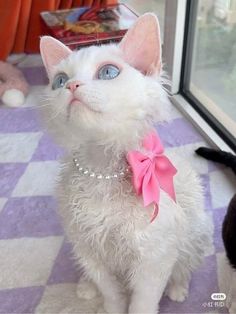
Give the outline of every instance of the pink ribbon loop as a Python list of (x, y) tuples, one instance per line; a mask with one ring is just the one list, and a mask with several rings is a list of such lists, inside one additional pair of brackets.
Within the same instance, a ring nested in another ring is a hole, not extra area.
[(160, 189), (164, 190), (175, 202), (176, 199), (174, 187), (173, 178), (177, 171), (171, 162), (164, 154), (164, 149), (162, 144), (157, 134), (158, 133), (153, 132), (143, 139), (143, 146), (147, 152), (147, 154), (144, 154), (138, 151), (132, 151), (128, 152), (127, 157), (128, 162), (132, 170), (133, 176), (133, 185), (137, 195), (142, 195), (143, 201), (145, 207), (150, 205), (150, 204), (154, 203), (154, 212), (151, 221), (153, 221), (157, 215), (159, 210), (158, 206), (160, 198)]

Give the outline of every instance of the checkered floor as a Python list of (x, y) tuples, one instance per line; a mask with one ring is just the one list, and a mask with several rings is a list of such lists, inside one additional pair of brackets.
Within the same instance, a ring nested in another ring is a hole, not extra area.
[[(56, 210), (57, 206), (56, 201), (53, 197), (53, 189), (59, 169), (58, 159), (63, 155), (63, 150), (56, 146), (46, 133), (41, 128), (35, 107), (43, 85), (47, 83), (46, 75), (42, 67), (41, 60), (38, 56), (29, 56), (19, 64), (31, 86), (31, 91), (23, 108), (13, 109), (0, 106), (0, 313), (85, 313), (89, 308), (91, 313), (93, 305), (78, 302), (75, 292), (76, 284), (80, 276), (79, 271), (75, 269), (71, 255), (71, 246), (65, 239), (62, 226)], [(211, 304), (211, 293), (220, 291), (218, 280), (219, 264), (223, 256), (223, 247), (221, 237), (221, 225), (228, 202), (235, 191), (236, 181), (230, 170), (220, 167), (201, 159), (194, 155), (194, 149), (205, 144), (204, 140), (194, 128), (177, 110), (173, 109), (172, 118), (167, 124), (157, 127), (159, 133), (167, 149), (176, 151), (181, 155), (191, 161), (193, 166), (201, 176), (205, 191), (205, 203), (206, 209), (213, 220), (215, 228), (214, 239), (214, 246), (209, 253), (200, 269), (193, 274), (189, 298), (182, 304), (173, 303), (164, 296), (161, 302), (161, 313), (218, 313), (227, 312), (224, 308), (220, 308), (225, 304)]]

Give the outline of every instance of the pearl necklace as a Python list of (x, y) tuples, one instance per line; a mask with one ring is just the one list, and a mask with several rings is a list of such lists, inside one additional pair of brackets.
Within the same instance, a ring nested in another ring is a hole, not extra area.
[(77, 158), (73, 158), (73, 161), (76, 168), (82, 176), (86, 176), (91, 178), (100, 179), (98, 180), (104, 179), (109, 180), (114, 179), (118, 179), (124, 177), (126, 173), (130, 173), (130, 167), (124, 168), (123, 170), (113, 174), (107, 174), (97, 173), (92, 171), (85, 167), (81, 166)]

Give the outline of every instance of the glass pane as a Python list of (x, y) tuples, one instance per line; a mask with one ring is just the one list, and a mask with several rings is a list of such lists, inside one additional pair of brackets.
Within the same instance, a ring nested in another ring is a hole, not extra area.
[(233, 135), (236, 135), (236, 0), (199, 0), (196, 24), (194, 39), (194, 43), (190, 79), (189, 88), (191, 92)]
[(165, 0), (152, 0), (148, 1), (138, 0), (123, 0), (122, 3), (124, 3), (135, 10), (138, 14), (142, 14), (148, 12), (154, 12), (158, 17), (160, 25), (161, 30), (162, 40), (163, 41), (164, 22), (165, 8)]

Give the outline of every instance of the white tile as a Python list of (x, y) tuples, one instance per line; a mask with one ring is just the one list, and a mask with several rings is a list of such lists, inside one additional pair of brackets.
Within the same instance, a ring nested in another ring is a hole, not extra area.
[(27, 55), (26, 53), (14, 53), (10, 55), (9, 55), (7, 59), (7, 63), (8, 62), (14, 65), (15, 64), (21, 63), (22, 61), (26, 59)]
[(231, 279), (232, 277), (233, 270), (229, 265), (228, 260), (225, 253), (226, 252), (216, 253), (217, 267), (217, 277), (218, 281), (219, 291), (226, 294), (226, 296), (229, 292)]
[(7, 201), (7, 198), (0, 198), (0, 213), (1, 211), (2, 210), (4, 206)]
[(21, 67), (32, 67), (43, 66), (43, 64), (42, 59), (40, 54), (28, 54), (30, 55), (26, 55), (24, 58), (23, 57), (21, 62), (19, 62), (18, 66)]
[(211, 195), (213, 208), (217, 208), (229, 206), (228, 205), (232, 197), (236, 192), (236, 178), (235, 176), (230, 169), (226, 169), (224, 170), (219, 170), (213, 171), (209, 174)]
[(6, 240), (0, 240), (0, 289), (10, 289), (20, 287), (24, 287), (45, 285), (51, 272), (52, 267), (55, 260), (62, 245), (63, 237), (59, 236), (60, 237), (31, 238), (10, 239)]
[(99, 308), (102, 301), (99, 297), (91, 300), (82, 300), (77, 298), (76, 291), (76, 284), (59, 284), (57, 285), (47, 286), (45, 290), (42, 298), (39, 304), (36, 309), (35, 313), (41, 314), (52, 313), (62, 313), (66, 314), (79, 313), (83, 314), (90, 313), (97, 313), (97, 309)]
[(175, 164), (175, 160), (182, 160), (182, 163), (186, 162), (190, 163), (190, 164), (195, 171), (200, 174), (204, 174), (208, 173), (208, 163), (205, 159), (198, 156), (195, 152), (195, 150), (201, 146), (206, 146), (205, 142), (196, 142), (198, 143), (184, 145), (179, 147), (167, 148), (165, 150), (166, 153), (173, 163), (174, 164)]
[(170, 119), (167, 120), (172, 120), (178, 118), (183, 118), (183, 114), (173, 105), (175, 104), (171, 104), (170, 111)]
[(55, 184), (58, 177), (59, 169), (59, 163), (56, 161), (45, 161), (43, 162), (31, 162), (28, 166), (18, 182), (14, 190), (12, 195), (15, 197), (42, 195), (52, 195), (54, 191)]
[(37, 147), (42, 134), (41, 132), (36, 132), (32, 133), (29, 132), (25, 133), (10, 133), (0, 134), (0, 162), (27, 162), (31, 159), (34, 152)]

